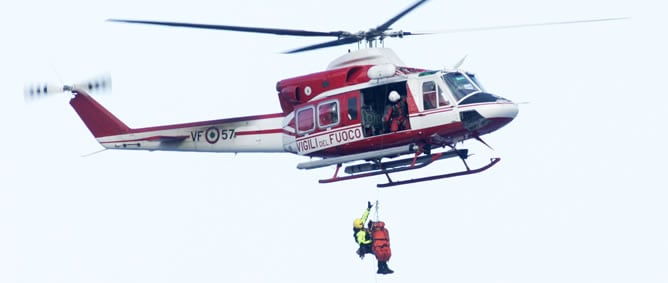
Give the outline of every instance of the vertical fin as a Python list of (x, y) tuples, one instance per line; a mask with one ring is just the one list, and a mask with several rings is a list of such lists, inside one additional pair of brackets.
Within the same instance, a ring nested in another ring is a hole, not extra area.
[(86, 93), (79, 90), (73, 90), (76, 96), (69, 101), (71, 105), (86, 125), (91, 132), (96, 138), (129, 133), (131, 129), (105, 108)]

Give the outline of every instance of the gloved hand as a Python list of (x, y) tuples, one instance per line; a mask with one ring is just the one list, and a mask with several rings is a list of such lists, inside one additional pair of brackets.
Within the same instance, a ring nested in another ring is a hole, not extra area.
[(370, 210), (373, 206), (369, 200), (368, 203), (367, 209), (369, 209)]

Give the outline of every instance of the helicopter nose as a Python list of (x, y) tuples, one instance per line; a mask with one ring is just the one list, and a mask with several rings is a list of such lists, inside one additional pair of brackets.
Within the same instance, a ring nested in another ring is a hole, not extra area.
[(507, 119), (512, 120), (516, 117), (519, 111), (518, 104), (511, 102), (507, 103), (500, 103), (488, 109), (487, 113), (482, 115), (488, 118)]
[(483, 115), (485, 117), (490, 121), (488, 131), (491, 132), (501, 128), (513, 121), (517, 115), (519, 111), (518, 105), (515, 103), (508, 101), (509, 102), (495, 104), (487, 109)]
[(497, 119), (510, 120), (514, 119), (517, 115), (519, 111), (517, 104), (509, 101), (506, 102), (489, 104), (477, 105), (470, 108), (480, 114), (481, 118), (490, 119)]
[(506, 100), (507, 101), (473, 106), (460, 112), (460, 117), (464, 128), (472, 132), (487, 133), (494, 131), (510, 123), (517, 115), (519, 111), (517, 104)]

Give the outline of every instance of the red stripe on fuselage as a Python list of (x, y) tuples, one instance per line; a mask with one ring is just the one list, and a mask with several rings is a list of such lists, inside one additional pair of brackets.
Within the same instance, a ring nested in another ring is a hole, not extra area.
[[(268, 130), (246, 131), (235, 132), (235, 136), (244, 135), (251, 135), (258, 134), (256, 135), (267, 134), (272, 134), (283, 133), (282, 129), (268, 129)], [(166, 136), (157, 135), (155, 136), (151, 136), (142, 138), (123, 140), (117, 140), (101, 142), (102, 143), (122, 143), (126, 142), (147, 141), (158, 141), (165, 137)], [(181, 136), (177, 136), (179, 137), (174, 137), (177, 138), (181, 138)], [(183, 136), (187, 138), (189, 136)]]
[(277, 134), (283, 133), (283, 129), (266, 129), (268, 130), (264, 130), (246, 131), (239, 131), (234, 134), (236, 135), (253, 135), (272, 134)]
[(248, 116), (242, 117), (221, 119), (187, 123), (168, 125), (150, 127), (134, 129), (131, 131), (134, 133), (148, 132), (152, 131), (169, 130), (184, 128), (205, 126), (222, 124), (226, 123), (230, 123), (248, 121), (260, 120), (276, 118), (283, 118), (285, 115), (282, 113), (275, 113), (273, 114), (268, 114)]
[(422, 117), (434, 114), (440, 113), (453, 111), (454, 109), (455, 108), (451, 106), (449, 107), (444, 107), (432, 109), (421, 112), (411, 114), (408, 116), (412, 118), (415, 117)]

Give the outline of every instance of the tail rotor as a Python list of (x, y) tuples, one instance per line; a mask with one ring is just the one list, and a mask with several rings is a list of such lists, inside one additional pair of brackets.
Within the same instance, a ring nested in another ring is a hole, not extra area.
[(38, 83), (26, 84), (24, 87), (24, 100), (28, 102), (56, 94), (67, 92), (72, 92), (75, 90), (90, 92), (103, 92), (111, 90), (111, 79), (110, 75), (100, 76), (100, 77), (68, 85), (49, 83)]

